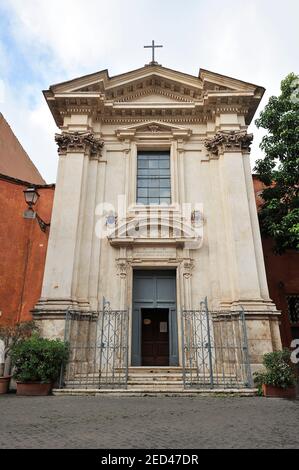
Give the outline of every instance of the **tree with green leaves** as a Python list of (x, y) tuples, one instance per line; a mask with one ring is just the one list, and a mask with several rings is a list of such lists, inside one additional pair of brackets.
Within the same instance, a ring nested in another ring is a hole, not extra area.
[(265, 157), (256, 161), (255, 169), (260, 179), (266, 186), (261, 195), (264, 201), (259, 213), (260, 226), (262, 234), (272, 238), (275, 244), (274, 248), (277, 253), (281, 254), (288, 249), (299, 250), (299, 76), (291, 72), (281, 83), (281, 93), (278, 97), (272, 96), (259, 117), (255, 122), (258, 128), (265, 128), (269, 132), (263, 137), (260, 147), (265, 152)]

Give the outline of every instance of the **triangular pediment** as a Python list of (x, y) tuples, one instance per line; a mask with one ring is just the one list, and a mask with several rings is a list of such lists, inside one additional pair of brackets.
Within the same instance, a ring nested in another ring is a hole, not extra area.
[(160, 66), (146, 66), (139, 69), (111, 77), (110, 78), (107, 70), (102, 71), (74, 79), (69, 81), (54, 85), (50, 87), (53, 91), (69, 93), (73, 92), (78, 93), (99, 92), (114, 93), (120, 97), (123, 95), (116, 92), (123, 86), (129, 94), (147, 87), (156, 88), (160, 88), (164, 90), (169, 90), (175, 93), (186, 93), (192, 89), (194, 94), (196, 90), (237, 91), (251, 90), (258, 87), (254, 84), (216, 73), (201, 69), (198, 77), (180, 72)]
[(211, 113), (216, 105), (231, 106), (229, 105), (240, 106), (243, 102), (247, 109), (246, 123), (250, 123), (258, 104), (264, 93), (264, 88), (243, 81), (201, 69), (198, 77), (180, 72), (157, 65), (148, 65), (141, 68), (122, 74), (110, 77), (107, 70), (102, 71), (52, 86), (44, 94), (58, 126), (62, 125), (66, 112), (90, 108), (93, 113), (98, 112), (101, 117), (133, 117), (139, 114), (143, 116), (149, 115), (152, 107), (154, 115), (162, 117), (166, 114), (172, 113), (182, 117), (207, 114)]
[(134, 71), (112, 77), (109, 77), (107, 70), (75, 79), (70, 81), (51, 86), (50, 89), (58, 93), (80, 93), (105, 92), (108, 98), (120, 98), (127, 94), (133, 94), (150, 87), (160, 88), (176, 93), (190, 95), (199, 95), (202, 88), (201, 82), (197, 77), (168, 69), (161, 66), (146, 66)]
[(182, 131), (186, 130), (186, 127), (174, 125), (170, 123), (164, 123), (157, 121), (153, 120), (143, 123), (139, 124), (135, 124), (121, 128), (124, 130), (133, 130), (136, 132), (140, 132), (151, 131), (154, 129), (161, 132)]
[(152, 120), (152, 121), (145, 122), (140, 124), (135, 124), (128, 126), (122, 127), (116, 130), (116, 135), (122, 139), (127, 138), (138, 137), (138, 135), (142, 135), (155, 136), (158, 138), (163, 137), (175, 137), (184, 139), (190, 137), (192, 133), (191, 129), (187, 127), (174, 125), (169, 123), (161, 122)]
[(146, 89), (139, 92), (133, 93), (126, 96), (122, 98), (115, 99), (115, 103), (121, 103), (126, 102), (131, 103), (133, 102), (139, 104), (149, 104), (147, 103), (156, 104), (162, 104), (187, 103), (191, 103), (194, 101), (190, 96), (188, 100), (188, 98), (183, 96), (166, 90), (155, 89)]

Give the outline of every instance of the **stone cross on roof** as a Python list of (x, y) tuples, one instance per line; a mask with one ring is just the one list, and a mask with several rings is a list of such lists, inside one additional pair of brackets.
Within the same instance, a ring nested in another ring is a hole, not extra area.
[(161, 48), (164, 46), (162, 45), (155, 45), (155, 41), (153, 39), (152, 41), (152, 45), (148, 45), (143, 47), (146, 48), (152, 48), (152, 62), (151, 60), (150, 65), (155, 65), (159, 64), (155, 61), (155, 48)]

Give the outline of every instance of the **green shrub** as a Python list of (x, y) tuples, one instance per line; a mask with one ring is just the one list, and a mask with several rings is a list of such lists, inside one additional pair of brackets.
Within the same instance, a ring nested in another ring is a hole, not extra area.
[(263, 364), (265, 368), (265, 371), (258, 372), (254, 373), (254, 380), (259, 389), (263, 384), (270, 385), (279, 387), (284, 388), (293, 387), (296, 383), (296, 376), (293, 368), (290, 361), (290, 356), (291, 352), (287, 349), (284, 349), (280, 351), (276, 351), (268, 353), (263, 356)]
[(45, 383), (53, 382), (56, 381), (60, 374), (61, 366), (67, 362), (68, 356), (68, 345), (59, 339), (51, 340), (39, 337), (37, 334), (33, 334), (30, 338), (20, 341), (12, 348), (11, 355), (13, 365), (15, 369), (14, 372), (14, 377), (17, 381), (24, 382), (30, 382), (35, 381)]
[(13, 325), (9, 324), (4, 325), (0, 325), (0, 340), (2, 340), (4, 344), (4, 351), (3, 358), (4, 362), (0, 364), (0, 377), (4, 375), (10, 375), (11, 369), (10, 353), (13, 348), (18, 342), (23, 340), (31, 336), (34, 332), (38, 332), (38, 328), (37, 324), (33, 321), (26, 321), (24, 322), (19, 322)]

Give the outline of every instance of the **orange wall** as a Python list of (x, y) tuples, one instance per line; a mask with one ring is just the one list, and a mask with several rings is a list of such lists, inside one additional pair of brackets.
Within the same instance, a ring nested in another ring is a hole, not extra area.
[(45, 182), (37, 169), (20, 143), (2, 114), (0, 112), (0, 173), (6, 175), (40, 185), (45, 184)]
[(286, 297), (289, 294), (299, 294), (299, 253), (293, 251), (289, 251), (282, 255), (275, 255), (273, 252), (273, 244), (271, 239), (264, 239), (263, 242), (264, 257), (268, 283), (270, 296), (276, 305), (277, 309), (282, 311), (281, 319), (281, 323), (280, 327), (283, 346), (289, 347), (292, 340), (291, 327), (290, 320), (289, 322), (288, 307)]
[[(0, 205), (1, 209), (0, 226), (0, 309), (1, 313), (0, 322), (13, 322), (19, 320), (31, 319), (30, 311), (40, 298), (48, 238), (48, 229), (46, 233), (40, 230), (37, 220), (23, 219), (23, 212), (27, 208), (24, 198), (23, 191), (29, 184), (19, 184), (9, 181), (0, 178)], [(282, 255), (274, 255), (272, 248), (272, 241), (264, 238), (263, 243), (264, 257), (270, 296), (275, 303), (278, 309), (282, 311), (281, 322), (281, 333), (283, 345), (289, 347), (292, 336), (287, 308), (286, 295), (299, 293), (299, 253), (289, 251)], [(40, 197), (35, 209), (45, 222), (50, 222), (54, 193), (54, 186), (38, 189)], [(258, 207), (262, 201), (258, 194), (265, 186), (253, 175), (254, 188)]]
[[(289, 294), (299, 294), (299, 253), (291, 250), (289, 250), (282, 255), (276, 255), (273, 251), (273, 241), (267, 237), (262, 240), (263, 246), (264, 258), (270, 297), (276, 305), (277, 309), (282, 312), (280, 326), (281, 335), (283, 346), (289, 347), (292, 339), (291, 326), (289, 319), (287, 302), (286, 297)], [(263, 202), (257, 194), (265, 188), (262, 182), (255, 176), (253, 176), (254, 188), (256, 195), (257, 207)]]
[[(24, 198), (23, 190), (30, 185), (25, 183), (20, 184), (0, 178), (0, 205), (1, 209), (0, 224), (0, 299), (1, 323), (12, 323), (19, 320), (27, 320), (32, 318), (30, 312), (40, 297), (45, 261), (48, 239), (49, 228), (46, 233), (42, 232), (36, 219), (23, 219), (23, 213), (27, 208)], [(45, 222), (50, 222), (54, 192), (54, 187), (38, 188), (40, 198), (34, 209)]]

